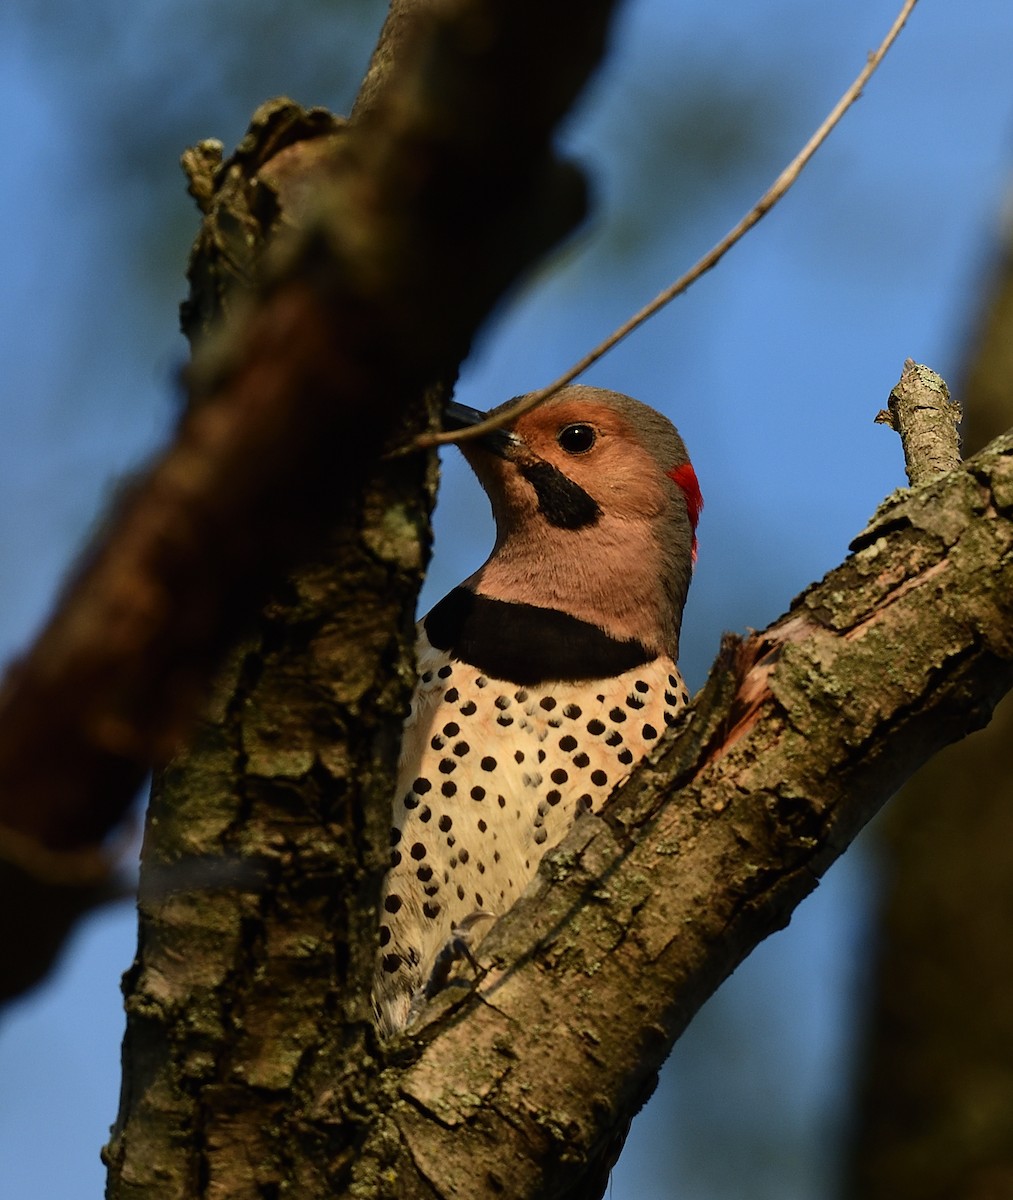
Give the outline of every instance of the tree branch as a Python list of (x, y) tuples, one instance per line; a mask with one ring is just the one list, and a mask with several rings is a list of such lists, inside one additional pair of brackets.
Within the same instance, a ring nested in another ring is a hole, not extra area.
[(959, 404), (952, 401), (945, 381), (933, 371), (908, 359), (905, 363), (901, 378), (891, 391), (887, 410), (881, 410), (874, 420), (894, 429), (901, 437), (908, 479), (911, 486), (917, 486), (955, 467), (961, 461), (958, 428), (963, 415)]
[[(935, 483), (886, 502), (855, 543), (851, 558), (803, 594), (773, 627), (741, 643), (730, 637), (688, 719), (597, 817), (583, 818), (541, 868), (538, 881), (482, 944), (491, 968), (473, 992), (437, 1003), (431, 1023), (410, 1031), (392, 1051), (388, 1117), (376, 1126), (366, 1148), (399, 1146), (394, 1169), (407, 1196), (500, 1196), (506, 1179), (513, 1197), (593, 1195), (586, 1180), (599, 1174), (601, 1156), (652, 1089), (656, 1070), (699, 1005), (761, 939), (786, 924), (793, 909), (866, 822), (914, 770), (942, 746), (985, 723), (1013, 679), (1013, 433)], [(367, 1156), (357, 1183), (376, 1165)]]
[(707, 273), (774, 207), (780, 202), (847, 111), (857, 100), (904, 27), (918, 0), (905, 0), (879, 48), (867, 56), (865, 65), (803, 147), (748, 212), (698, 261), (551, 383), (516, 400), (496, 414), (463, 430), (429, 432), (417, 439), (415, 445), (419, 447), (463, 442), (479, 437), (513, 422), (576, 379)]
[[(367, 473), (386, 447), (423, 427), (421, 392), (433, 381), (452, 378), (478, 324), (519, 271), (576, 224), (583, 212), (583, 187), (576, 172), (551, 158), (550, 134), (601, 53), (611, 3), (565, 0), (548, 11), (531, 0), (432, 0), (401, 7), (398, 71), (374, 75), (368, 102), (348, 128), (313, 113), (297, 119), (270, 106), (235, 157), (215, 171), (211, 144), (190, 159), (195, 193), (209, 211), (224, 192), (242, 194), (248, 210), (215, 248), (221, 262), (238, 248), (235, 282), (254, 285), (250, 299), (226, 287), (216, 300), (200, 297), (185, 315), (191, 328), (208, 328), (222, 308), (231, 319), (204, 342), (188, 378), (192, 402), (173, 443), (122, 500), (99, 543), (90, 551), (37, 644), (9, 674), (0, 693), (0, 893), (16, 893), (28, 877), (67, 885), (50, 909), (39, 907), (35, 945), (57, 945), (72, 918), (102, 890), (96, 849), (125, 811), (147, 769), (179, 746), (217, 664), (278, 581), (325, 542), (327, 532), (363, 491)], [(20, 938), (4, 949), (4, 995), (22, 989), (45, 965), (18, 961)], [(514, 86), (522, 62), (526, 86)]]

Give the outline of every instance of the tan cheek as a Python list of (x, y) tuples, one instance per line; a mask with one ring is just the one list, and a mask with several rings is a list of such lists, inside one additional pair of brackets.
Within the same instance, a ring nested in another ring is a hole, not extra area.
[(652, 518), (663, 511), (666, 499), (664, 488), (656, 477), (657, 473), (652, 462), (645, 462), (613, 459), (592, 467), (590, 463), (577, 482), (598, 499), (601, 504), (614, 516), (625, 518), (633, 517)]

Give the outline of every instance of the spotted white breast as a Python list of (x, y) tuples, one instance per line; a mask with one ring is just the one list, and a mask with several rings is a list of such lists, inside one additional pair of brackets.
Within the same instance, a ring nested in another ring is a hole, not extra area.
[(559, 842), (583, 811), (597, 811), (614, 788), (622, 783), (687, 701), (686, 688), (673, 661), (661, 656), (612, 678), (522, 686), (496, 678), (431, 646), (420, 624), (418, 655), (420, 677), (404, 732), (398, 782), (392, 812), (391, 865), (383, 887), (374, 1001), (378, 1025), (385, 1035), (403, 1027), (455, 925), (479, 910), (502, 916), (530, 882), (544, 853)]

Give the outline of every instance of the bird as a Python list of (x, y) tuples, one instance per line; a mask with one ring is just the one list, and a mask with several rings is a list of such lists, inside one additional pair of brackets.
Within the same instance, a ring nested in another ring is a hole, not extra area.
[[(531, 882), (545, 853), (559, 843), (583, 813), (598, 811), (689, 701), (677, 664), (683, 610), (696, 557), (701, 490), (681, 436), (667, 418), (640, 401), (611, 390), (574, 384), (494, 431), (458, 443), (490, 501), (496, 528), (495, 544), (485, 563), (435, 605), (417, 625), (417, 683), (404, 727), (392, 813), (389, 866), (381, 890), (373, 998), (374, 1019), (383, 1038), (408, 1026), (463, 957), (477, 967), (473, 950)], [(486, 413), (451, 402), (445, 427), (463, 429), (515, 402)]]

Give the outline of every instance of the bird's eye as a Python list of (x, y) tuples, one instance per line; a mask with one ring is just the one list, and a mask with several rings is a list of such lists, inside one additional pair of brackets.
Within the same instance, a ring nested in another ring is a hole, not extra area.
[(581, 454), (590, 450), (595, 443), (597, 435), (593, 427), (583, 423), (575, 423), (564, 427), (557, 435), (557, 441), (563, 450), (571, 454)]

